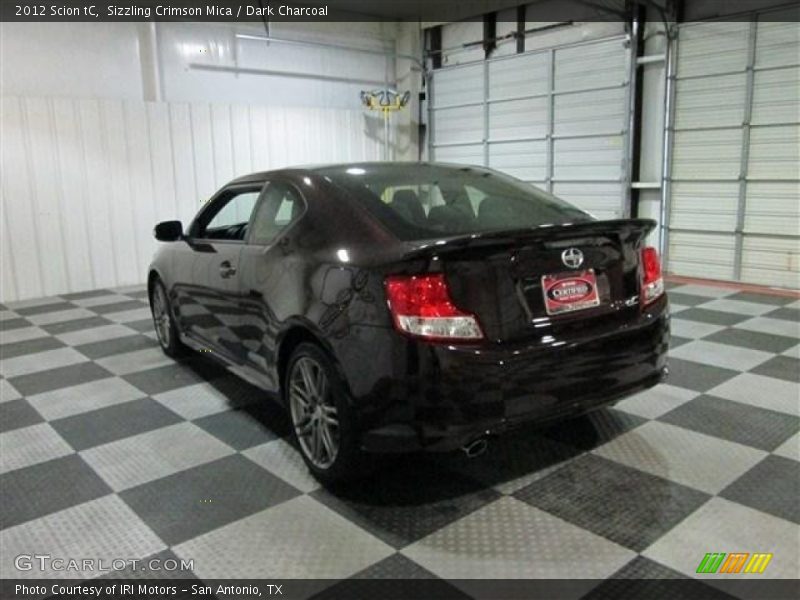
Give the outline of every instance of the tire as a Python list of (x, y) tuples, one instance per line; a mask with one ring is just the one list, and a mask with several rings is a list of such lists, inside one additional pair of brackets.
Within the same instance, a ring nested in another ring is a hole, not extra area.
[(186, 354), (188, 349), (180, 340), (179, 333), (166, 289), (160, 279), (156, 279), (153, 286), (150, 299), (151, 312), (159, 343), (164, 353), (173, 358), (177, 358)]
[(294, 440), (303, 459), (311, 473), (324, 485), (353, 480), (367, 475), (370, 471), (367, 455), (358, 446), (358, 436), (352, 410), (349, 405), (346, 387), (333, 362), (321, 348), (311, 343), (302, 343), (295, 348), (288, 363), (284, 379), (283, 398), (288, 410)]

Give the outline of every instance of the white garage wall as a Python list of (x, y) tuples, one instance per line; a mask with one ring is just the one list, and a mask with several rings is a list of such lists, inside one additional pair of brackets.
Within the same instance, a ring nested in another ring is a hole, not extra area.
[(178, 218), (187, 223), (205, 199), (229, 179), (245, 173), (295, 164), (375, 159), (381, 148), (361, 110), (271, 107), (239, 104), (179, 103), (8, 96), (2, 98), (1, 117), (0, 170), (3, 174), (0, 208), (2, 246), (2, 301), (6, 301), (143, 282), (155, 244), (151, 232), (156, 221)]
[[(142, 282), (155, 245), (151, 232), (155, 221), (178, 218), (188, 223), (202, 201), (234, 176), (291, 165), (382, 158), (382, 118), (362, 111), (359, 91), (394, 84), (395, 60), (384, 56), (281, 44), (237, 37), (243, 34), (265, 35), (259, 24), (187, 23), (105, 23), (101, 24), (0, 23), (0, 171), (1, 302)], [(333, 43), (377, 50), (394, 48), (397, 27), (389, 23), (295, 23), (272, 25), (270, 34), (279, 38)], [(401, 139), (409, 139), (407, 122)]]
[[(623, 215), (628, 174), (626, 156), (628, 140), (627, 129), (628, 86), (630, 53), (621, 35), (584, 42), (570, 42), (562, 46), (435, 69), (432, 75), (430, 96), (432, 101), (429, 154), (434, 160), (489, 166), (553, 192), (600, 218), (619, 218)], [(443, 36), (449, 26), (443, 27)]]
[(676, 274), (795, 288), (800, 287), (800, 88), (800, 32), (795, 22), (777, 20), (781, 13), (762, 13), (756, 22), (716, 22), (681, 24), (678, 41), (674, 129), (671, 169), (669, 269)]
[[(243, 35), (265, 35), (264, 27), (251, 23), (198, 23), (163, 22), (159, 23), (70, 23), (68, 27), (57, 23), (0, 23), (0, 81), (3, 95), (59, 96), (180, 101), (254, 102), (265, 105), (359, 108), (359, 91), (394, 81), (395, 62), (383, 56), (273, 43), (237, 37)], [(278, 38), (334, 43), (374, 50), (393, 49), (397, 33), (394, 25), (378, 23), (287, 23), (271, 25), (270, 34)]]

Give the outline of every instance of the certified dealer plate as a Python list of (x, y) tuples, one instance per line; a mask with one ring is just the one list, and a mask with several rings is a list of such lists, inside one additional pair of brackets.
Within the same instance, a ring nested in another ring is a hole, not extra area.
[(594, 307), (600, 304), (595, 274), (593, 269), (581, 271), (542, 276), (542, 287), (546, 311), (550, 316)]

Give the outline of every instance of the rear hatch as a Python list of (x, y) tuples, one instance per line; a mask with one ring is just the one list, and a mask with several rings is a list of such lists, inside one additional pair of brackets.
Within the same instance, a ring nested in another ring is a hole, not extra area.
[(645, 236), (656, 226), (653, 220), (628, 219), (486, 233), (410, 243), (405, 259), (430, 258), (427, 268), (433, 269), (436, 262), (444, 272), (452, 299), (458, 307), (476, 314), (487, 338), (495, 342), (511, 342), (527, 340), (562, 339), (576, 334), (587, 335), (623, 325), (639, 317), (639, 250)]

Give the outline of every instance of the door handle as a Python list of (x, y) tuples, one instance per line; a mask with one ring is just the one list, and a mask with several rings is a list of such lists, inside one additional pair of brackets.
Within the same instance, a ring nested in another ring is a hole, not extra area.
[(220, 276), (223, 278), (228, 278), (236, 274), (236, 268), (232, 266), (229, 261), (225, 261), (220, 264)]

